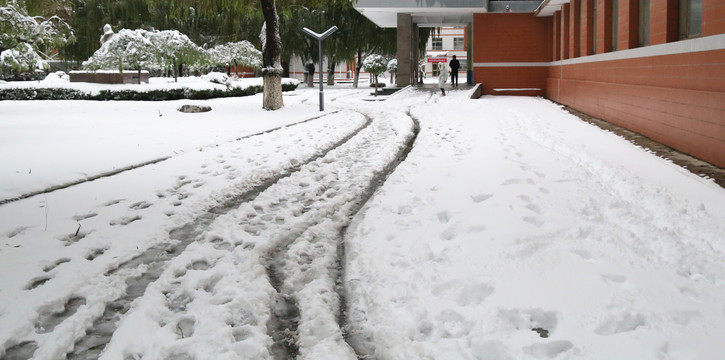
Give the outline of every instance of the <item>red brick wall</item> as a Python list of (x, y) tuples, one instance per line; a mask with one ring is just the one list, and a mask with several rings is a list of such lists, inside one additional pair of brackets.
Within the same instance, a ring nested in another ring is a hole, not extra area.
[(560, 59), (566, 59), (570, 58), (569, 45), (570, 47), (570, 4), (563, 4), (561, 12), (561, 34), (560, 38), (562, 43), (561, 44), (561, 54)]
[(719, 0), (703, 0), (703, 36), (721, 34), (725, 33), (725, 1)]
[(569, 27), (570, 31), (569, 42), (569, 54), (570, 58), (576, 57), (580, 57), (580, 34), (581, 30), (580, 7), (580, 0), (571, 0), (570, 5), (570, 17), (569, 15), (570, 22)]
[(619, 20), (618, 22), (619, 26), (618, 37), (618, 50), (623, 50), (638, 47), (638, 15), (639, 0), (619, 0), (619, 12), (617, 15)]
[[(529, 14), (474, 14), (474, 81), (483, 83), (483, 94), (542, 95), (591, 115), (620, 125), (725, 168), (725, 50), (722, 45), (725, 38), (725, 21), (725, 2), (721, 0), (703, 0), (703, 38), (678, 43), (678, 0), (650, 0), (650, 46), (637, 50), (638, 0), (619, 0), (617, 13), (613, 15), (611, 0), (573, 0), (574, 5), (565, 6), (553, 16), (537, 18)], [(597, 55), (590, 57), (593, 45), (591, 6), (596, 1), (598, 6), (597, 23)], [(617, 39), (618, 51), (612, 52), (612, 15), (618, 18)], [(494, 91), (512, 88), (537, 88), (541, 91)], [(577, 35), (582, 39), (582, 45), (578, 46)]]
[(676, 41), (678, 40), (679, 8), (679, 4), (678, 0), (650, 0), (650, 44), (653, 45)]
[(546, 97), (591, 115), (625, 127), (673, 147), (725, 168), (725, 50), (710, 51), (568, 65), (550, 67)]
[(581, 56), (593, 55), (593, 19), (592, 12), (593, 0), (581, 0), (580, 7), (581, 31), (580, 35), (582, 39), (581, 52)]
[[(506, 13), (497, 13), (493, 14), (474, 14), (473, 36), (475, 44), (473, 51), (474, 75), (474, 82), (483, 84), (483, 94), (494, 94), (513, 93), (521, 95), (543, 95), (548, 74), (548, 65), (529, 66), (521, 63), (548, 63), (552, 58), (552, 20), (548, 18), (536, 17), (532, 14)], [(511, 92), (493, 91), (502, 88), (539, 88), (541, 91)]]

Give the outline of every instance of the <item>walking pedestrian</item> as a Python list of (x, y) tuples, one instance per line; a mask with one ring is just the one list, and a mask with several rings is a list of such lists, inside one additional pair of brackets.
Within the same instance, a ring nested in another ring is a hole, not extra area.
[(458, 86), (458, 73), (460, 66), (460, 61), (456, 59), (456, 55), (453, 55), (452, 59), (450, 63), (451, 73), (451, 80), (453, 88)]
[(448, 71), (446, 65), (442, 63), (439, 63), (440, 74), (439, 75), (439, 86), (441, 90), (442, 94), (442, 96), (446, 96), (446, 93), (444, 87), (448, 77)]

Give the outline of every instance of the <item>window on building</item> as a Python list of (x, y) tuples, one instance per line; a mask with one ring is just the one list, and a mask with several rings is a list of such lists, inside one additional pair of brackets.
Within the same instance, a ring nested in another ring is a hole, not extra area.
[(593, 54), (597, 54), (597, 4), (598, 0), (593, 0), (592, 3), (592, 10), (593, 14), (592, 21), (593, 26), (592, 27), (592, 35), (593, 41), (592, 48)]
[(702, 0), (680, 0), (680, 12), (679, 25), (680, 39), (685, 39), (700, 36), (701, 34), (702, 20)]
[[(586, 6), (583, 5), (586, 0), (584, 0), (579, 4), (583, 4), (579, 7), (580, 13), (579, 20), (580, 18), (579, 27), (579, 34), (586, 34), (585, 24), (587, 17), (585, 12)], [(586, 37), (579, 35), (579, 45), (581, 57), (582, 56), (590, 55), (586, 53)]]
[(433, 37), (432, 40), (432, 50), (443, 50), (443, 39), (439, 37)]
[(453, 46), (454, 44), (454, 50), (464, 50), (465, 48), (465, 38), (461, 37), (456, 37), (455, 36)]
[(432, 63), (432, 76), (434, 77), (438, 77), (440, 73), (439, 63)]
[(611, 51), (616, 51), (618, 48), (618, 0), (611, 0), (612, 10), (612, 32), (611, 47)]
[(468, 70), (467, 63), (467, 59), (458, 59), (460, 63), (460, 70), (465, 72), (466, 71)]
[(638, 12), (639, 16), (638, 25), (638, 46), (649, 46), (650, 24), (650, 0), (639, 0), (639, 5)]

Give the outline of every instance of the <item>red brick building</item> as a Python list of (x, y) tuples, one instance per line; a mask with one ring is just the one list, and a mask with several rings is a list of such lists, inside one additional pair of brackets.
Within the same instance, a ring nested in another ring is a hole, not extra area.
[[(482, 84), (484, 95), (528, 95), (543, 96), (593, 116), (625, 127), (719, 166), (725, 168), (725, 0), (545, 0), (532, 10), (514, 6), (525, 2), (491, 0), (478, 7), (457, 8), (459, 20), (466, 21), (465, 12), (470, 16), (471, 50), (469, 61), (473, 82)], [(406, 25), (405, 9), (395, 9), (398, 13), (398, 29)], [(407, 15), (415, 29), (416, 18), (422, 19), (420, 8)], [(401, 53), (399, 44), (399, 65), (406, 52)], [(452, 11), (444, 15), (451, 18)]]

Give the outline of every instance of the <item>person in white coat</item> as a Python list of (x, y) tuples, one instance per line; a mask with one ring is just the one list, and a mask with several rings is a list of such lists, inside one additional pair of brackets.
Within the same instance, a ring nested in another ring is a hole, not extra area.
[(446, 65), (441, 63), (439, 65), (440, 70), (439, 79), (439, 86), (442, 92), (442, 96), (446, 96), (446, 93), (444, 87), (448, 77), (448, 70)]

